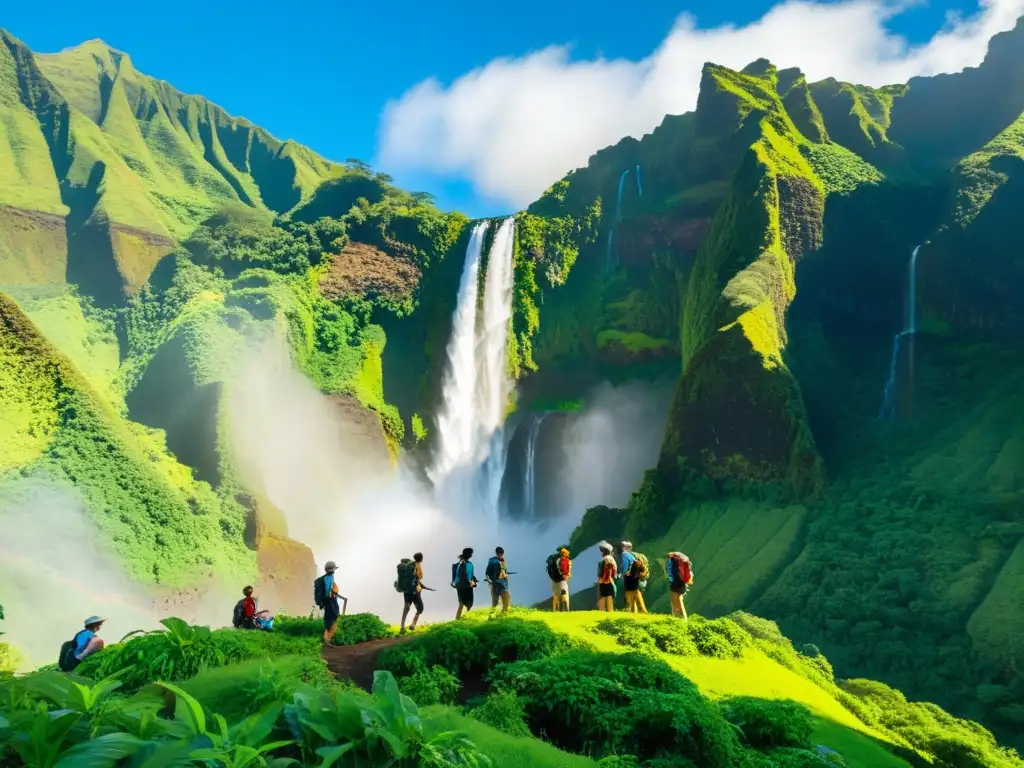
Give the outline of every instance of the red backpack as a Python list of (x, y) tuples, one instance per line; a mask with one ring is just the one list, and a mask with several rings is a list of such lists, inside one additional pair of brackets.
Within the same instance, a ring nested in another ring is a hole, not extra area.
[(671, 558), (675, 566), (675, 572), (678, 578), (685, 584), (690, 585), (693, 581), (693, 572), (691, 564), (688, 558), (678, 553), (672, 553)]

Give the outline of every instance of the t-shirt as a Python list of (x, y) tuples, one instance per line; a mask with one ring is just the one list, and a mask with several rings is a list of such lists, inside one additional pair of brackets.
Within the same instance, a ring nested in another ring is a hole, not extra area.
[(333, 573), (324, 575), (324, 580), (325, 592), (327, 596), (327, 600), (336, 607), (337, 603), (338, 588), (335, 582), (335, 578)]
[(421, 582), (423, 578), (423, 572), (422, 563), (416, 561), (414, 570), (415, 576), (415, 585), (417, 593), (422, 590)]
[(464, 573), (466, 583), (471, 585), (475, 578), (475, 571), (474, 564), (470, 561), (461, 561), (456, 572), (456, 586), (463, 586), (463, 575)]
[(616, 578), (617, 572), (617, 566), (615, 561), (611, 554), (603, 557), (600, 563), (601, 567), (599, 579), (599, 583), (604, 584), (609, 584)]
[(492, 582), (499, 583), (506, 587), (508, 586), (508, 580), (507, 565), (505, 559), (494, 556), (489, 560), (488, 567), (488, 572)]
[(632, 569), (637, 559), (635, 554), (631, 552), (622, 552), (621, 573), (625, 576), (632, 576)]
[(564, 580), (567, 580), (571, 578), (572, 568), (572, 562), (570, 558), (565, 556), (561, 556), (558, 561), (558, 569)]
[(246, 597), (243, 601), (243, 614), (245, 618), (254, 618), (256, 611), (256, 601), (251, 597)]
[(95, 632), (85, 629), (78, 633), (75, 638), (76, 643), (75, 650), (75, 656), (78, 657), (86, 648), (93, 637), (95, 637)]

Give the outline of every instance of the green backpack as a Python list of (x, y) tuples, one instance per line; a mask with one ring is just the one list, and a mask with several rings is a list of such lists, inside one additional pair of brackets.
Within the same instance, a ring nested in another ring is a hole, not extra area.
[(403, 558), (397, 566), (397, 579), (394, 584), (396, 591), (405, 594), (413, 594), (416, 590), (415, 562), (411, 559), (407, 558)]

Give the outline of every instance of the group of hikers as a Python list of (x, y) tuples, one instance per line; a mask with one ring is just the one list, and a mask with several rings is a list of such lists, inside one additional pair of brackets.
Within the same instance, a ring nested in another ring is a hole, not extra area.
[[(650, 565), (647, 556), (634, 551), (630, 541), (621, 541), (618, 546), (618, 558), (611, 543), (603, 541), (598, 545), (600, 556), (597, 572), (597, 609), (613, 613), (618, 581), (622, 582), (627, 612), (647, 614), (644, 594), (650, 574)], [(403, 596), (404, 604), (400, 628), (400, 634), (415, 630), (424, 610), (422, 591), (437, 591), (423, 584), (423, 553), (415, 553), (412, 558), (404, 558), (399, 562), (394, 587)], [(331, 645), (341, 613), (339, 588), (335, 575), (338, 566), (333, 560), (324, 565), (324, 573), (314, 581), (314, 604), (323, 611), (323, 645)], [(105, 647), (98, 633), (107, 619), (93, 615), (84, 621), (84, 628), (62, 646), (59, 659), (60, 669), (71, 672), (83, 660)], [(552, 584), (552, 611), (569, 612), (570, 602), (569, 583), (572, 578), (572, 561), (569, 549), (563, 545), (546, 559), (546, 570)], [(472, 558), (475, 550), (466, 547), (452, 565), (450, 586), (457, 590), (458, 604), (455, 618), (460, 619), (474, 607), (474, 591), (478, 584)], [(672, 615), (687, 619), (683, 598), (693, 583), (693, 567), (688, 557), (680, 552), (669, 552), (666, 561)], [(498, 546), (485, 567), (484, 578), (489, 587), (492, 611), (501, 606), (501, 612), (506, 615), (512, 603), (508, 577), (516, 573), (508, 570), (504, 549)], [(236, 628), (269, 631), (273, 629), (273, 617), (266, 611), (259, 611), (252, 585), (243, 588), (243, 598), (235, 605), (232, 623)], [(407, 623), (411, 609), (415, 609), (411, 622)]]
[[(597, 577), (598, 610), (613, 612), (618, 580), (623, 584), (627, 612), (648, 613), (643, 594), (650, 574), (650, 565), (646, 556), (634, 551), (631, 542), (621, 541), (617, 559), (613, 545), (603, 541), (598, 546), (600, 554)], [(424, 584), (423, 553), (415, 553), (412, 558), (402, 558), (397, 567), (395, 590), (403, 596), (404, 603), (399, 634), (415, 631), (424, 610), (423, 591), (437, 591)], [(460, 619), (475, 606), (475, 590), (479, 585), (473, 561), (474, 549), (466, 547), (452, 564), (450, 586), (456, 590), (458, 602), (455, 618)], [(338, 587), (335, 579), (336, 563), (329, 561), (325, 566), (325, 573), (314, 582), (314, 603), (324, 611), (324, 645), (330, 645), (340, 616)], [(687, 620), (683, 599), (693, 582), (693, 564), (686, 555), (679, 552), (669, 552), (666, 564), (672, 615)], [(546, 559), (546, 570), (552, 584), (552, 610), (557, 612), (570, 610), (569, 582), (572, 578), (572, 561), (569, 549), (564, 545)], [(498, 546), (485, 567), (484, 578), (489, 588), (492, 611), (500, 605), (502, 614), (508, 613), (511, 603), (509, 576), (516, 573), (508, 570), (504, 549)], [(408, 616), (415, 609), (410, 622)]]

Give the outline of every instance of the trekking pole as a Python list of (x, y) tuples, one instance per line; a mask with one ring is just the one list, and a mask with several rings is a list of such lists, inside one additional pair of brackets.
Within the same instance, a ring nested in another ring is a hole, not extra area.
[(346, 615), (347, 609), (348, 598), (340, 595), (336, 596), (342, 601), (342, 606), (341, 615), (344, 616)]

